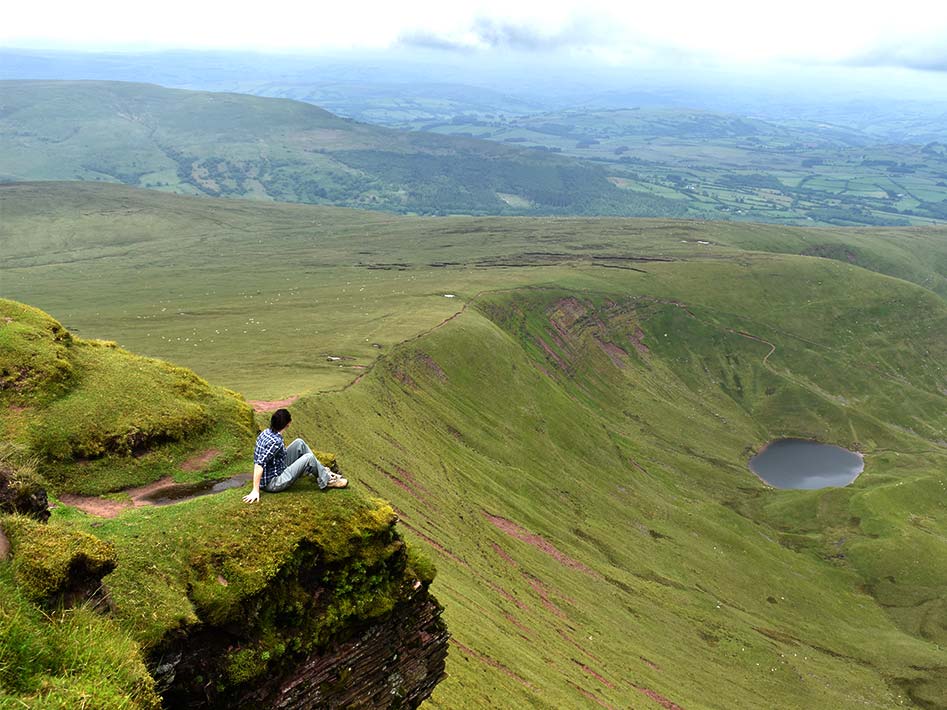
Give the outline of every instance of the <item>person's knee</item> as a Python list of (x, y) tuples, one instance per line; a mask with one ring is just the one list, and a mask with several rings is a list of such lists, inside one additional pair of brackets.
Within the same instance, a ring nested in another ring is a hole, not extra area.
[(297, 438), (296, 437), (290, 445), (291, 446), (296, 446), (300, 445), (305, 447), (305, 443), (301, 438)]

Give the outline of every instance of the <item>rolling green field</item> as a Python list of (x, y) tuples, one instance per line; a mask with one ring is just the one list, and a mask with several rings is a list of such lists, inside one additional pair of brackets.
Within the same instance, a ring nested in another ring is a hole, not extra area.
[(47, 309), (78, 335), (114, 340), (134, 352), (167, 359), (257, 400), (345, 387), (391, 347), (452, 317), (477, 293), (556, 282), (574, 272), (605, 279), (629, 268), (651, 269), (647, 260), (734, 259), (751, 250), (827, 257), (899, 277), (947, 297), (947, 243), (944, 228), (907, 230), (787, 229), (768, 225), (595, 219), (403, 218), (381, 213), (181, 197), (108, 185), (36, 183), (0, 186), (3, 295)]
[(77, 180), (118, 183), (180, 194), (233, 197), (365, 208), (411, 214), (644, 216), (769, 222), (788, 225), (903, 226), (931, 224), (947, 220), (947, 148), (941, 141), (886, 143), (867, 130), (812, 121), (766, 121), (750, 117), (681, 109), (638, 108), (486, 115), (459, 112), (449, 120), (407, 120), (396, 123), (398, 129), (347, 120), (300, 101), (235, 94), (188, 91), (124, 82), (2, 82), (7, 104), (0, 121), (0, 148), (5, 158), (0, 180)]
[[(188, 198), (112, 185), (36, 183), (0, 187), (2, 295), (43, 308), (83, 337), (111, 339), (137, 353), (166, 358), (253, 399), (304, 396), (292, 406), (297, 433), (335, 453), (355, 492), (391, 500), (407, 538), (437, 561), (434, 586), (453, 637), (447, 677), (430, 702), (431, 707), (837, 708), (942, 707), (947, 696), (947, 445), (947, 232), (942, 228), (886, 229), (789, 228), (770, 225), (650, 220), (527, 218), (414, 218), (319, 207)], [(866, 471), (850, 488), (776, 492), (749, 474), (747, 457), (781, 435), (811, 438), (855, 448), (865, 455)], [(93, 518), (58, 508), (53, 521), (95, 533)], [(261, 510), (283, 511), (302, 491), (262, 499)], [(231, 491), (201, 505), (224, 516), (240, 492)], [(138, 510), (117, 519), (134, 525)]]
[(460, 135), (546, 150), (583, 159), (607, 168), (614, 184), (626, 190), (643, 191), (677, 201), (687, 209), (687, 216), (716, 219), (765, 221), (785, 224), (880, 225), (924, 224), (947, 219), (947, 147), (942, 143), (885, 143), (867, 130), (810, 121), (766, 121), (750, 117), (680, 109), (632, 108), (606, 111), (568, 111), (496, 118), (460, 115), (448, 121), (412, 121), (397, 125), (448, 135)]

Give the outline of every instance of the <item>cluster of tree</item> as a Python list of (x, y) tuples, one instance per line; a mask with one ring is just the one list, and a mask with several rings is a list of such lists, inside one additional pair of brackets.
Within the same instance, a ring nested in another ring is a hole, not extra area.
[(881, 226), (909, 226), (910, 222), (906, 219), (873, 214), (866, 209), (838, 206), (828, 206), (812, 209), (807, 212), (807, 216), (817, 221), (842, 226), (858, 225)]

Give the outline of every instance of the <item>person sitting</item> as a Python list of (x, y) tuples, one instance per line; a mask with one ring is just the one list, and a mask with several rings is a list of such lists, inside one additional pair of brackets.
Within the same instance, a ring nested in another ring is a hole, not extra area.
[(289, 487), (304, 473), (316, 477), (320, 489), (337, 488), (345, 488), (348, 483), (346, 479), (328, 469), (318, 460), (309, 447), (302, 439), (297, 438), (288, 446), (284, 445), (283, 433), (287, 430), (292, 420), (289, 411), (285, 409), (278, 409), (272, 414), (269, 428), (261, 432), (257, 438), (254, 451), (253, 490), (242, 499), (247, 503), (259, 502), (261, 489), (273, 493), (283, 491)]

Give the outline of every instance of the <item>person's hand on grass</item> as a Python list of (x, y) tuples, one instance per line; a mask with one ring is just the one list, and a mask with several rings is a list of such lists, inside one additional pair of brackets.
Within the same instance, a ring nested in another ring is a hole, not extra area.
[(252, 503), (260, 501), (260, 494), (259, 490), (253, 490), (248, 494), (243, 497), (243, 501), (246, 503)]

